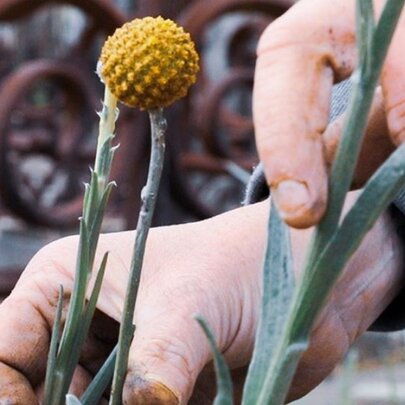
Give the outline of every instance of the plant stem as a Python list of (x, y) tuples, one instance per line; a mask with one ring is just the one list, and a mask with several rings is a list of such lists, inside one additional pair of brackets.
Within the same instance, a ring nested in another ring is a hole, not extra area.
[(65, 397), (80, 355), (80, 350), (88, 331), (90, 321), (85, 329), (84, 320), (90, 315), (86, 309), (86, 293), (93, 266), (96, 248), (100, 232), (101, 222), (112, 184), (107, 184), (110, 172), (112, 159), (114, 152), (112, 141), (117, 114), (116, 110), (117, 100), (106, 87), (102, 112), (100, 114), (100, 124), (96, 155), (95, 171), (91, 175), (90, 185), (86, 185), (83, 208), (83, 215), (80, 221), (80, 234), (73, 288), (66, 320), (63, 332), (54, 365), (54, 374), (45, 394), (44, 405), (61, 405), (65, 403)]
[(164, 136), (167, 124), (162, 109), (149, 111), (149, 115), (151, 124), (151, 155), (149, 168), (147, 182), (141, 193), (142, 204), (137, 224), (134, 251), (131, 264), (119, 336), (117, 358), (115, 366), (111, 396), (110, 401), (110, 405), (122, 405), (122, 392), (128, 364), (128, 357), (133, 334), (133, 321), (135, 304), (139, 286), (142, 267), (147, 236), (151, 225), (159, 187), (164, 160), (165, 141)]

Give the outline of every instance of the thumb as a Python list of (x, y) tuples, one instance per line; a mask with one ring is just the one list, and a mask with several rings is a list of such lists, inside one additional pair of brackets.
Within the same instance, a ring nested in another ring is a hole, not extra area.
[(139, 323), (131, 348), (126, 382), (123, 395), (124, 403), (129, 404), (186, 404), (191, 395), (194, 385), (200, 372), (211, 357), (208, 345), (197, 323), (191, 316), (173, 315), (173, 313), (163, 313), (145, 326)]
[(186, 404), (190, 398), (197, 379), (204, 367), (212, 358), (208, 341), (193, 316), (198, 312), (206, 319), (214, 333), (218, 347), (224, 354), (231, 368), (243, 367), (249, 360), (253, 345), (257, 305), (260, 294), (260, 275), (265, 227), (263, 219), (267, 212), (267, 202), (229, 212), (202, 222), (154, 229), (152, 233), (141, 281), (134, 318), (136, 329), (130, 352), (127, 376), (123, 394), (124, 404)]

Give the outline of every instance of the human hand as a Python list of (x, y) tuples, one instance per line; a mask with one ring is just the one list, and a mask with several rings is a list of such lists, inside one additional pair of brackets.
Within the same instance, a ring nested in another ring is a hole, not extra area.
[[(208, 365), (212, 355), (205, 337), (192, 317), (194, 313), (201, 313), (208, 321), (233, 372), (236, 390), (239, 395), (253, 347), (260, 298), (261, 270), (266, 234), (267, 200), (199, 223), (152, 229), (148, 242), (135, 316), (137, 328), (131, 350), (124, 394), (125, 404), (186, 404), (192, 394), (191, 404), (210, 404), (215, 393), (212, 368)], [(60, 284), (64, 286), (66, 298), (70, 296), (78, 238), (70, 237), (53, 243), (37, 254), (28, 266), (11, 295), (0, 306), (0, 404), (34, 405), (41, 396), (50, 336)], [(377, 317), (396, 293), (402, 282), (400, 244), (387, 216), (382, 216), (347, 267), (345, 274), (336, 287), (312, 334), (310, 349), (303, 357), (290, 394), (290, 400), (304, 394), (325, 378), (345, 353), (349, 346)], [(117, 337), (117, 323), (120, 319), (133, 239), (133, 231), (101, 236), (97, 257), (98, 263), (105, 251), (110, 250), (110, 257), (98, 305), (98, 313), (83, 351), (72, 389), (78, 396), (114, 345)], [(311, 231), (293, 231), (292, 240), (296, 269), (300, 268)]]
[[(326, 130), (328, 121), (331, 90), (333, 84), (349, 77), (356, 65), (355, 20), (355, 0), (302, 0), (266, 29), (259, 43), (254, 92), (254, 117), (257, 145), (268, 183), (272, 188), (272, 194), (282, 216), (289, 225), (300, 228), (308, 227), (318, 222), (325, 212), (327, 196), (327, 172), (337, 144), (339, 124), (333, 128), (335, 142), (331, 142)], [(402, 49), (405, 42), (405, 12), (400, 20), (384, 65), (381, 78), (382, 93), (378, 95), (374, 111), (378, 116), (377, 121), (381, 123), (387, 119), (391, 140), (387, 137), (388, 129), (382, 125), (384, 131), (367, 138), (357, 172), (360, 177), (354, 180), (355, 185), (363, 183), (371, 173), (405, 137), (405, 62), (402, 56)], [(376, 14), (380, 12), (386, 1), (374, 0)], [(370, 130), (376, 129), (372, 122)]]

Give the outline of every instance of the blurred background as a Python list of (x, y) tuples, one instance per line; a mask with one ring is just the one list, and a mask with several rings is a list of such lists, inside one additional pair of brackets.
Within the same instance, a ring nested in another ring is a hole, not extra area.
[[(186, 99), (177, 103), (167, 111), (169, 126), (165, 171), (154, 220), (155, 226), (203, 219), (240, 205), (247, 180), (252, 169), (257, 163), (251, 114), (251, 94), (257, 41), (264, 28), (293, 4), (292, 0), (0, 0), (0, 298), (8, 294), (27, 262), (41, 246), (64, 235), (77, 233), (83, 192), (94, 157), (98, 118), (95, 112), (101, 108), (102, 88), (94, 72), (101, 44), (114, 29), (135, 16), (162, 15), (176, 20), (191, 33), (201, 55), (201, 74)], [(320, 388), (296, 404), (405, 404), (405, 370), (402, 366), (404, 333), (390, 334), (369, 334), (361, 340), (342, 366)], [(149, 124), (145, 113), (122, 107), (117, 132), (118, 150), (112, 176), (119, 186), (113, 193), (103, 228), (107, 232), (134, 228), (137, 220), (140, 191), (145, 181), (149, 154)]]

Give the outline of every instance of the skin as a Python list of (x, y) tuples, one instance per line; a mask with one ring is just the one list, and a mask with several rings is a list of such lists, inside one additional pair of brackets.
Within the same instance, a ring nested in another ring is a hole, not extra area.
[[(334, 83), (346, 78), (351, 74), (356, 64), (356, 49), (354, 28), (355, 0), (302, 0), (266, 29), (259, 43), (254, 92), (254, 117), (258, 152), (263, 163), (267, 181), (271, 185), (276, 204), (286, 222), (294, 227), (303, 228), (316, 224), (324, 213), (327, 199), (327, 163), (325, 159), (323, 134), (327, 126), (331, 88)], [(405, 42), (405, 12), (401, 17), (382, 71), (381, 82), (384, 110), (388, 123), (389, 133), (393, 142), (398, 145), (405, 139), (405, 61), (400, 52)], [(374, 1), (376, 13), (380, 12), (384, 1)]]
[[(124, 396), (127, 404), (160, 403), (165, 404), (186, 403), (192, 394), (195, 381), (211, 358), (207, 341), (192, 316), (197, 311), (207, 318), (230, 365), (236, 372), (239, 382), (243, 382), (243, 368), (251, 356), (260, 295), (260, 278), (269, 203), (266, 201), (198, 223), (153, 229), (149, 238), (135, 318), (137, 330), (131, 349), (129, 368)], [(370, 233), (348, 267), (344, 276), (337, 285), (314, 330), (309, 351), (304, 355), (289, 399), (302, 395), (321, 381), (344, 355), (353, 341), (364, 332), (385, 307), (402, 284), (402, 251), (388, 215), (384, 215)], [(77, 237), (69, 237), (53, 243), (42, 250), (32, 259), (13, 292), (0, 307), (0, 403), (35, 404), (43, 382), (50, 329), (53, 320), (60, 282), (64, 287), (68, 298), (72, 285)], [(101, 236), (97, 262), (105, 250), (110, 250), (110, 260), (98, 305), (99, 312), (81, 359), (74, 391), (79, 394), (115, 341), (122, 305), (133, 237), (133, 231)], [(201, 374), (192, 404), (210, 403), (212, 392), (212, 374), (209, 367)], [(296, 231), (292, 233), (296, 270), (298, 276), (311, 231)], [(350, 195), (349, 204), (356, 196)]]
[[(125, 404), (206, 404), (211, 403), (214, 395), (210, 350), (204, 336), (192, 316), (196, 311), (206, 317), (233, 372), (237, 394), (240, 390), (252, 349), (261, 289), (261, 274), (269, 203), (266, 201), (197, 223), (152, 229), (148, 242), (135, 318), (137, 329), (131, 349), (124, 395)], [(259, 45), (254, 98), (254, 115), (259, 153), (264, 163), (268, 182), (272, 185), (274, 197), (286, 222), (302, 229), (321, 219), (326, 201), (326, 175), (340, 135), (342, 119), (326, 128), (331, 83), (349, 76), (355, 62), (353, 23), (354, 1), (302, 0), (284, 16), (266, 30)], [(335, 287), (312, 332), (310, 348), (303, 356), (289, 395), (290, 400), (303, 395), (325, 378), (344, 355), (350, 346), (373, 322), (398, 292), (404, 282), (402, 274), (403, 251), (388, 214), (384, 214), (369, 233), (347, 267), (343, 276)], [(34, 404), (40, 400), (51, 328), (60, 284), (64, 285), (66, 299), (70, 296), (78, 237), (69, 237), (48, 245), (32, 259), (11, 295), (0, 306), (0, 404)], [(82, 355), (71, 390), (78, 395), (116, 342), (117, 322), (120, 318), (134, 232), (123, 232), (101, 236), (97, 259), (98, 263), (106, 250), (110, 250), (110, 258), (98, 306), (98, 312)], [(381, 79), (382, 90), (376, 97), (364, 147), (353, 185), (361, 185), (403, 138), (405, 80), (400, 45), (405, 25), (402, 21)], [(311, 230), (292, 230), (295, 273), (298, 278)], [(349, 207), (357, 195), (351, 193), (346, 201)]]

